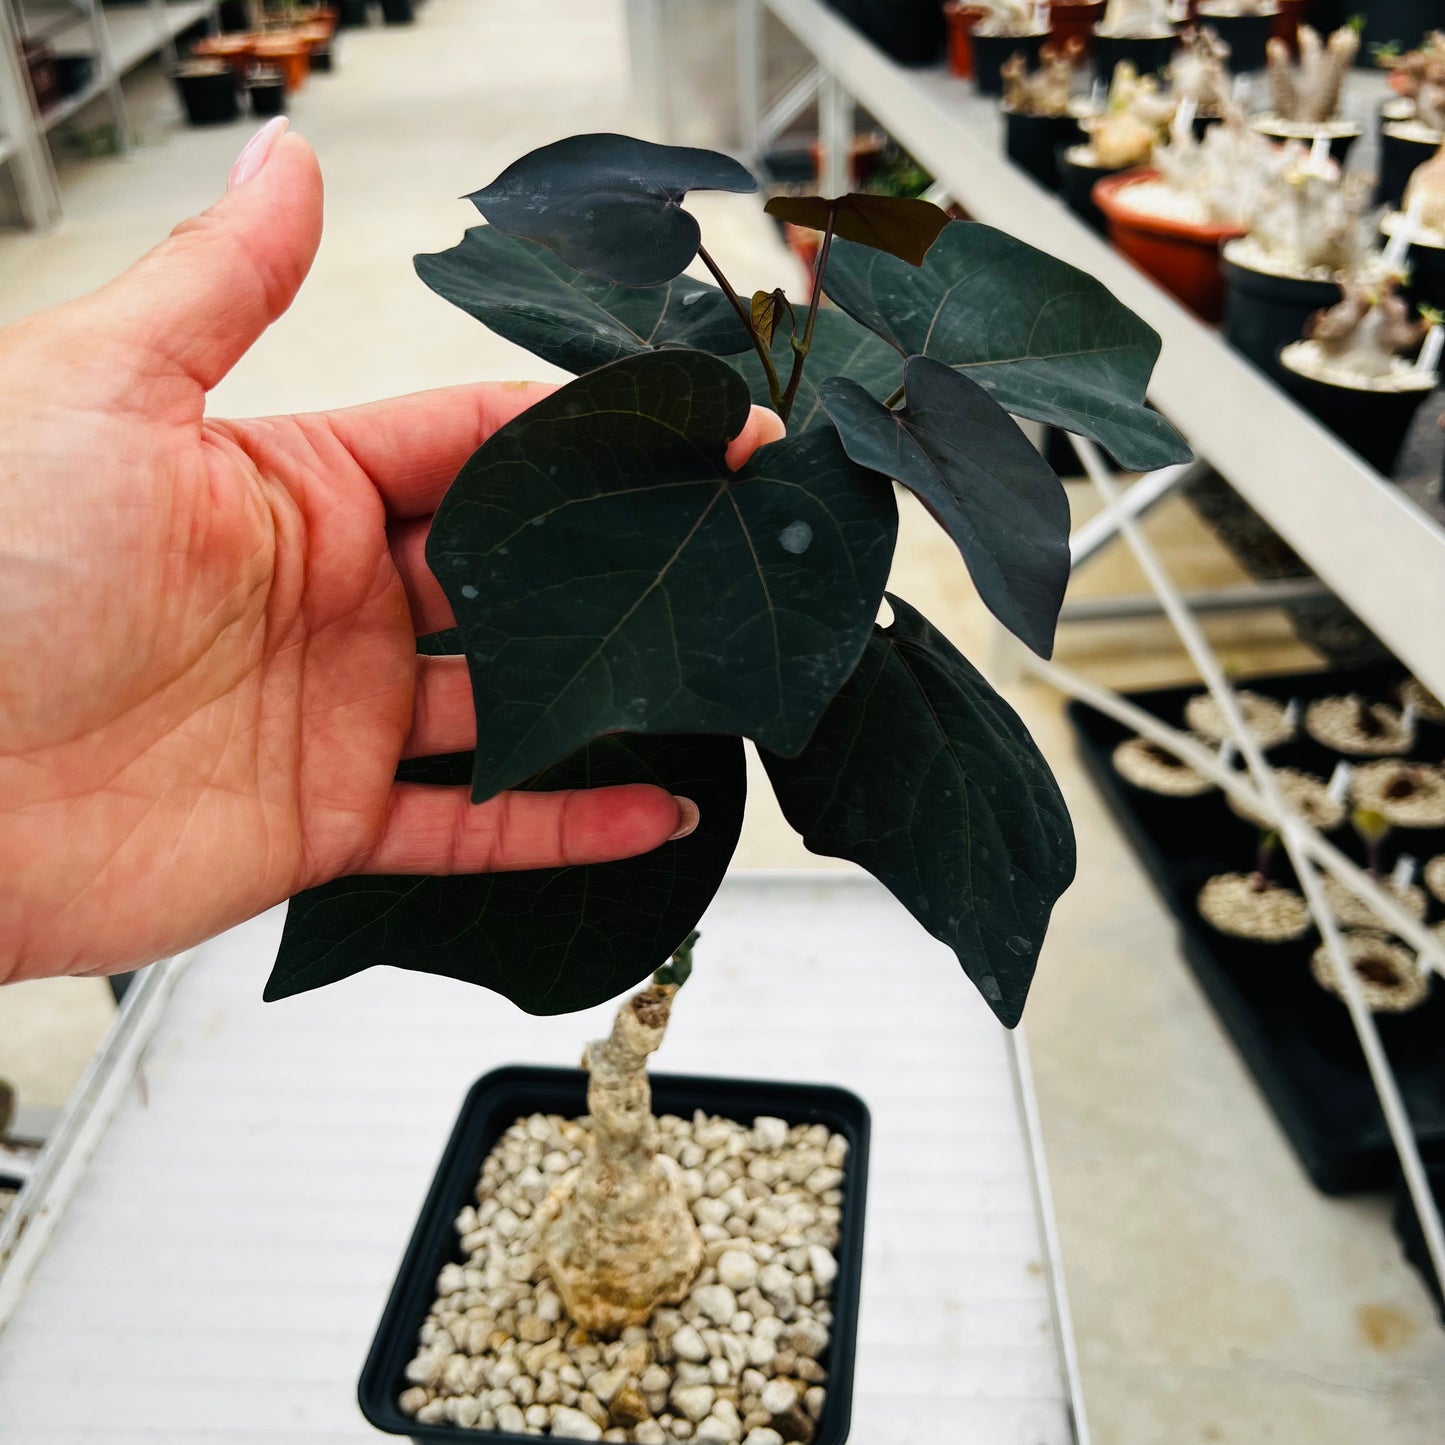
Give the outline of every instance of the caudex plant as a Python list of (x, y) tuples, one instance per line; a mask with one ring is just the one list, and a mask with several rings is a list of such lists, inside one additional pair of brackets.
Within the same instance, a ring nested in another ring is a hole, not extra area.
[[(543, 146), (468, 197), (487, 220), (450, 249), (415, 261), (425, 284), (497, 332), (577, 377), (491, 436), (464, 465), (431, 524), (426, 557), (450, 603), (457, 627), (418, 646), (466, 656), (479, 727), (473, 752), (402, 763), (398, 776), (426, 785), (469, 781), (478, 804), (504, 790), (650, 782), (698, 803), (701, 821), (692, 835), (623, 862), (490, 876), (347, 878), (293, 898), (267, 998), (280, 999), (383, 964), (480, 983), (539, 1015), (589, 1008), (639, 983), (684, 944), (718, 888), (739, 835), (745, 798), (744, 738), (754, 741), (785, 816), (813, 851), (853, 860), (876, 875), (956, 957), (1005, 1025), (1018, 1021), (1053, 904), (1073, 877), (1075, 844), (1062, 796), (1025, 727), (965, 657), (901, 597), (879, 624), (898, 525), (893, 481), (916, 496), (956, 544), (986, 606), (1027, 645), (1048, 656), (1069, 568), (1066, 494), (1012, 417), (1027, 417), (1092, 437), (1129, 468), (1154, 469), (1189, 456), (1178, 434), (1143, 402), (1159, 339), (1093, 279), (998, 231), (953, 220), (924, 200), (863, 194), (774, 199), (773, 216), (822, 232), (810, 305), (794, 305), (781, 289), (740, 296), (706, 248), (683, 199), (691, 190), (754, 191), (754, 177), (723, 154), (591, 134)], [(590, 1054), (597, 1112), (615, 1080), (622, 1113), (640, 1120), (630, 1079), (668, 1011), (663, 985)], [(734, 473), (724, 459), (754, 400), (775, 407), (789, 429)], [(645, 1126), (616, 1158), (650, 1158)], [(579, 1180), (576, 1203), (607, 1191)], [(696, 261), (716, 285), (683, 274)], [(578, 1254), (558, 1240), (559, 1269)]]

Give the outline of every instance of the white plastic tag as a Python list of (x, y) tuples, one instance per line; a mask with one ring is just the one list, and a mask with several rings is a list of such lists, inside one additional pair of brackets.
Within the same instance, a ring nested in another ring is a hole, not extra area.
[(1328, 795), (1335, 804), (1342, 804), (1347, 800), (1353, 769), (1349, 763), (1341, 761), (1336, 766), (1331, 776), (1328, 787)]
[(1390, 887), (1393, 892), (1403, 894), (1413, 883), (1418, 860), (1408, 854), (1401, 854), (1395, 864), (1390, 877)]

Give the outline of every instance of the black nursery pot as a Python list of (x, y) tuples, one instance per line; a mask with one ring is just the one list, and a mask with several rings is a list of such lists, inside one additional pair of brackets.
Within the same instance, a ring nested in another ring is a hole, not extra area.
[(1133, 64), (1140, 75), (1162, 72), (1169, 64), (1177, 45), (1177, 37), (1173, 35), (1158, 37), (1128, 37), (1106, 36), (1096, 32), (1093, 57), (1097, 74), (1107, 82), (1113, 76), (1116, 65), (1126, 60)]
[(247, 81), (247, 91), (252, 113), (258, 117), (274, 117), (285, 112), (286, 92), (284, 76), (279, 72), (254, 75)]
[[(498, 1445), (534, 1445), (536, 1436), (421, 1424), (404, 1414), (396, 1401), (407, 1385), (403, 1370), (416, 1353), (418, 1332), (435, 1298), (435, 1281), (444, 1263), (462, 1260), (452, 1221), (471, 1202), (482, 1164), (500, 1137), (518, 1118), (539, 1111), (577, 1118), (587, 1113), (587, 1074), (581, 1069), (510, 1065), (483, 1076), (470, 1088), (436, 1172), (381, 1319), (359, 1381), (358, 1397), (363, 1416), (380, 1431), (409, 1438), (417, 1445), (455, 1445), (461, 1440)], [(870, 1124), (868, 1107), (854, 1093), (831, 1086), (656, 1073), (650, 1078), (654, 1112), (689, 1116), (697, 1109), (747, 1123), (761, 1114), (781, 1118), (790, 1124), (821, 1123), (848, 1140), (830, 1342), (821, 1361), (828, 1373), (826, 1402), (812, 1445), (845, 1445), (850, 1425), (861, 1278)]]
[(1378, 179), (1374, 198), (1375, 204), (1399, 208), (1412, 171), (1429, 160), (1439, 148), (1439, 143), (1427, 142), (1391, 134), (1389, 120), (1383, 120), (1380, 130), (1378, 160)]
[(1119, 173), (1122, 168), (1114, 168), (1082, 165), (1069, 157), (1072, 143), (1059, 147), (1056, 157), (1060, 194), (1070, 209), (1100, 235), (1107, 235), (1107, 220), (1092, 199), (1093, 186), (1099, 180)]
[(1351, 8), (1362, 12), (1365, 23), (1360, 50), (1360, 57), (1368, 56), (1373, 45), (1396, 43), (1403, 52), (1420, 47), (1427, 31), (1439, 28), (1441, 21), (1440, 0), (1364, 0)]
[(338, 16), (338, 28), (366, 26), (369, 22), (368, 7), (367, 0), (334, 0), (337, 6)]
[(1060, 182), (1057, 154), (1060, 149), (1079, 141), (1082, 137), (1076, 120), (1070, 116), (1039, 116), (1005, 110), (1005, 149), (1009, 159), (1049, 190), (1058, 190)]
[(1386, 478), (1391, 477), (1415, 414), (1430, 392), (1423, 388), (1406, 391), (1373, 391), (1336, 385), (1305, 376), (1279, 364), (1280, 381), (1293, 398)]
[(86, 53), (56, 55), (53, 61), (58, 84), (63, 95), (70, 96), (82, 91), (90, 84), (95, 72), (95, 56)]
[(1407, 257), (1410, 273), (1405, 289), (1406, 295), (1418, 306), (1429, 306), (1445, 310), (1445, 247), (1424, 245), (1417, 242), (1410, 245)]
[(382, 17), (385, 24), (391, 25), (412, 23), (415, 17), (413, 0), (381, 0)]
[(827, 0), (828, 6), (845, 18), (892, 58), (904, 65), (923, 66), (935, 64), (942, 59), (945, 45), (945, 23), (942, 0)]
[(1266, 43), (1272, 33), (1276, 17), (1272, 15), (1239, 15), (1229, 16), (1200, 13), (1197, 20), (1198, 25), (1211, 27), (1230, 48), (1229, 69), (1237, 74), (1262, 70), (1266, 67)]
[(183, 69), (173, 77), (190, 125), (218, 124), (236, 120), (240, 114), (238, 84), (234, 71), (226, 64), (215, 62)]
[(974, 75), (976, 87), (980, 94), (1001, 95), (1003, 90), (1001, 71), (1003, 65), (1015, 52), (1023, 54), (1030, 68), (1037, 67), (1040, 49), (1048, 37), (1046, 33), (1021, 37), (982, 35), (975, 32), (971, 37), (974, 61)]
[(1278, 360), (1282, 348), (1300, 338), (1311, 315), (1340, 301), (1341, 289), (1337, 283), (1273, 275), (1235, 264), (1226, 255), (1222, 261), (1226, 284), (1226, 301), (1223, 327), (1226, 340), (1257, 367), (1279, 382), (1283, 369)]

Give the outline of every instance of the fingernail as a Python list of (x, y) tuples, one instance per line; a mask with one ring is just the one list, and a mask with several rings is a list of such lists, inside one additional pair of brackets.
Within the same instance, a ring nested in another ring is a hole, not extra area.
[(227, 185), (228, 190), (234, 189), (255, 176), (261, 169), (277, 141), (290, 124), (285, 115), (272, 118), (252, 136), (238, 156), (231, 170)]
[(700, 819), (699, 807), (691, 800), (685, 797), (675, 795), (674, 800), (678, 808), (679, 824), (677, 828), (669, 837), (668, 842), (682, 839), (693, 833), (697, 827)]

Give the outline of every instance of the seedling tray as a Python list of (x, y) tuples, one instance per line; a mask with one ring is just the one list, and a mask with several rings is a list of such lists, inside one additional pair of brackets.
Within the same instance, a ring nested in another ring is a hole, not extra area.
[[(1178, 925), (1184, 956), (1316, 1187), (1330, 1195), (1391, 1188), (1398, 1175), (1394, 1149), (1345, 1006), (1315, 983), (1307, 963), (1318, 938), (1280, 950), (1280, 957), (1263, 964), (1251, 944), (1239, 945), (1208, 927), (1197, 914), (1198, 889), (1214, 873), (1251, 868), (1257, 831), (1230, 813), (1220, 794), (1191, 802), (1181, 822), (1170, 823), (1168, 809), (1124, 783), (1113, 767), (1112, 752), (1132, 731), (1082, 703), (1069, 705), (1083, 762), (1122, 825), (1124, 832)], [(1426, 1160), (1445, 1163), (1445, 988), (1439, 980), (1423, 1006), (1400, 1017), (1376, 1017)], [(1381, 669), (1362, 672), (1291, 674), (1249, 680), (1248, 689), (1286, 701), (1356, 691), (1375, 699), (1390, 698), (1401, 674)], [(1197, 686), (1132, 693), (1129, 700), (1170, 724), (1182, 727), (1184, 702), (1201, 690)], [(1271, 761), (1329, 775), (1335, 757), (1307, 740), (1272, 752)], [(1441, 730), (1421, 728), (1413, 758), (1440, 762)], [(1333, 838), (1344, 851), (1359, 857), (1359, 845), (1347, 827)], [(1280, 882), (1295, 882), (1282, 860), (1277, 871)]]
[[(483, 1076), (469, 1090), (435, 1175), (361, 1375), (358, 1396), (363, 1415), (378, 1429), (426, 1445), (476, 1440), (504, 1445), (533, 1445), (538, 1436), (419, 1423), (399, 1410), (398, 1397), (407, 1386), (403, 1370), (416, 1353), (418, 1331), (435, 1298), (436, 1277), (446, 1262), (464, 1262), (452, 1221), (465, 1205), (475, 1201), (474, 1191), (484, 1160), (502, 1135), (518, 1118), (538, 1111), (579, 1118), (587, 1113), (587, 1075), (580, 1069), (510, 1065)], [(826, 1404), (812, 1445), (843, 1445), (849, 1434), (861, 1279), (870, 1123), (868, 1108), (858, 1096), (838, 1087), (656, 1073), (651, 1079), (654, 1112), (689, 1116), (697, 1109), (745, 1123), (762, 1114), (782, 1118), (790, 1124), (821, 1123), (848, 1140), (830, 1342), (821, 1362), (828, 1371)]]

